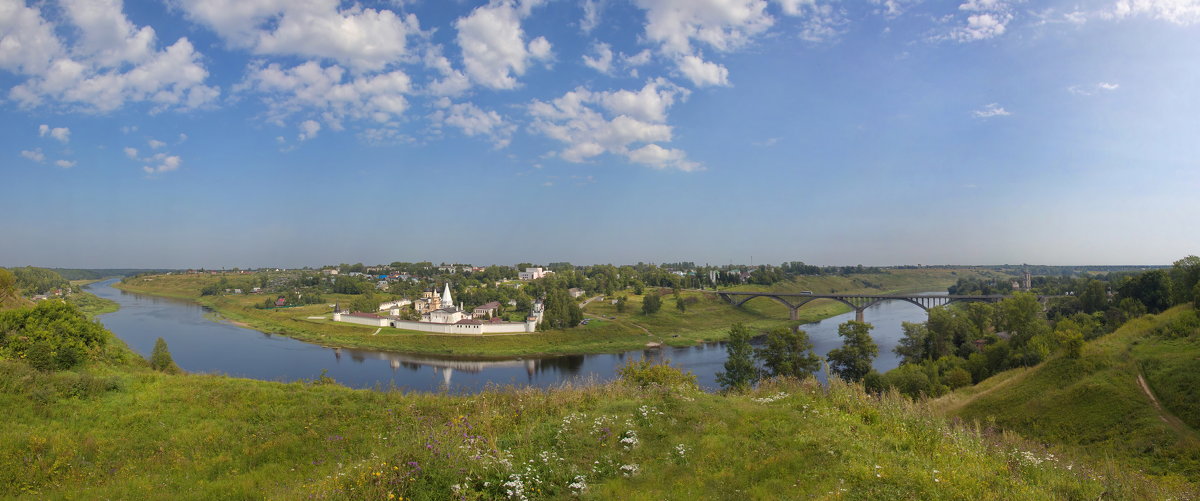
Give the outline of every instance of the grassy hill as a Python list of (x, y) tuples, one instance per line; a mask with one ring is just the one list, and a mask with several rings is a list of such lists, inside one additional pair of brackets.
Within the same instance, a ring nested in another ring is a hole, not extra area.
[(1149, 315), (1129, 322), (1115, 332), (1085, 344), (1081, 358), (1053, 358), (1037, 366), (1004, 372), (969, 388), (964, 388), (932, 402), (932, 407), (944, 415), (991, 424), (1029, 438), (1069, 446), (1087, 456), (1125, 462), (1149, 473), (1171, 477), (1200, 480), (1200, 438), (1195, 430), (1200, 422), (1200, 401), (1197, 394), (1200, 383), (1200, 324), (1191, 306), (1180, 306), (1158, 315)]

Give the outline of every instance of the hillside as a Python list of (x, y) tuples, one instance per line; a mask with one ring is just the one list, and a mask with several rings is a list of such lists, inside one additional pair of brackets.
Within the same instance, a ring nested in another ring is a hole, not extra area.
[(944, 415), (991, 424), (1036, 440), (1066, 445), (1095, 458), (1107, 458), (1127, 462), (1148, 473), (1173, 477), (1184, 477), (1193, 482), (1200, 478), (1200, 438), (1195, 430), (1200, 422), (1200, 401), (1197, 397), (1200, 375), (1200, 325), (1191, 306), (1179, 306), (1158, 315), (1149, 315), (1129, 322), (1115, 332), (1087, 343), (1079, 359), (1057, 357), (1031, 368), (1011, 370), (933, 401), (933, 408)]

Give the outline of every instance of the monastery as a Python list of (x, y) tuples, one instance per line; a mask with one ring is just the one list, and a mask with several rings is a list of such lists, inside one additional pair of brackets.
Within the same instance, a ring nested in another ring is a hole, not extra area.
[(334, 321), (443, 334), (464, 334), (525, 333), (535, 332), (537, 324), (543, 319), (542, 303), (536, 302), (531, 313), (524, 322), (508, 322), (492, 316), (493, 309), (485, 308), (492, 303), (476, 309), (482, 314), (464, 311), (461, 304), (456, 307), (453, 300), (448, 282), (440, 295), (433, 290), (425, 291), (422, 297), (411, 303), (422, 318), (418, 321), (404, 320), (399, 317), (399, 306), (389, 308), (391, 315), (383, 316), (373, 313), (350, 313), (335, 311), (333, 317)]

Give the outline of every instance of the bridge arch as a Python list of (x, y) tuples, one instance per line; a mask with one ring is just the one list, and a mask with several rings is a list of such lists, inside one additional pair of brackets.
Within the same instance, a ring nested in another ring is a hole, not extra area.
[(797, 309), (800, 305), (794, 305), (779, 296), (770, 294), (764, 294), (760, 295), (752, 295), (733, 304), (736, 307), (741, 307), (749, 301), (756, 298), (763, 297), (774, 300), (782, 304), (791, 310)]

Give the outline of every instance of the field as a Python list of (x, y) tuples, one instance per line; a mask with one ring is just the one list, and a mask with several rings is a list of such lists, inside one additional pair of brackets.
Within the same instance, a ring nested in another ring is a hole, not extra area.
[(326, 499), (1001, 499), (1160, 499), (1185, 497), (1187, 487), (1149, 479), (1115, 465), (1088, 466), (1005, 434), (995, 435), (950, 425), (896, 394), (878, 399), (839, 382), (826, 389), (812, 381), (774, 381), (748, 394), (706, 394), (683, 384), (655, 385), (681, 379), (650, 367), (636, 370), (638, 377), (605, 385), (541, 390), (507, 388), (466, 396), (351, 390), (326, 380), (286, 384), (203, 375), (168, 375), (151, 371), (134, 355), (124, 365), (95, 364), (72, 372), (40, 373), (19, 362), (0, 360), (0, 408), (8, 409), (0, 437), (0, 496), (45, 499), (211, 499), (215, 498)]
[[(328, 346), (364, 348), (411, 353), (469, 357), (488, 357), (615, 352), (638, 349), (651, 342), (681, 346), (724, 339), (732, 323), (741, 322), (760, 330), (790, 325), (788, 309), (773, 301), (760, 299), (749, 302), (741, 308), (732, 307), (712, 294), (684, 292), (688, 310), (680, 314), (669, 294), (664, 297), (662, 310), (652, 316), (641, 313), (642, 297), (626, 292), (628, 306), (622, 314), (609, 301), (596, 301), (583, 308), (590, 323), (576, 328), (517, 335), (460, 336), (428, 334), (387, 328), (377, 333), (378, 328), (329, 321), (330, 303), (348, 304), (355, 296), (328, 294), (323, 304), (267, 310), (253, 308), (266, 296), (253, 295), (200, 296), (199, 289), (221, 277), (212, 275), (158, 275), (134, 279), (114, 285), (127, 291), (193, 300), (210, 307), (226, 318), (254, 328)], [(803, 290), (872, 293), (921, 291), (943, 289), (971, 270), (917, 269), (851, 276), (807, 277), (780, 285), (775, 289), (782, 291)], [(801, 322), (812, 322), (848, 311), (846, 306), (838, 302), (815, 301), (800, 310)], [(248, 275), (225, 275), (231, 281), (252, 280)], [(747, 285), (737, 290), (756, 290)]]
[(1200, 359), (1200, 328), (1171, 338), (1160, 334), (1166, 326), (1180, 324), (1182, 319), (1195, 318), (1190, 306), (1180, 306), (1159, 315), (1149, 315), (1129, 322), (1115, 332), (1087, 343), (1080, 359), (1054, 358), (1034, 367), (1008, 371), (933, 401), (930, 405), (944, 415), (992, 424), (1037, 440), (1066, 445), (1086, 456), (1124, 462), (1154, 475), (1200, 480), (1200, 440), (1196, 432), (1198, 403), (1195, 370)]

